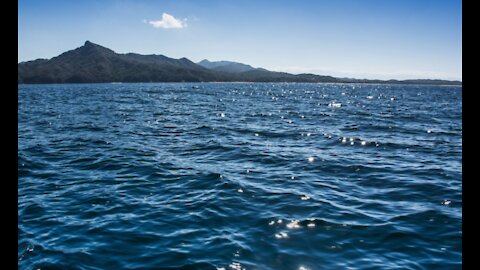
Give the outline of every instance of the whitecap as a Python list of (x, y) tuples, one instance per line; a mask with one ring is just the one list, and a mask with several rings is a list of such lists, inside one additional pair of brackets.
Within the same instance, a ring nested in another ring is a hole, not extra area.
[(287, 238), (288, 236), (288, 234), (284, 232), (280, 232), (280, 233), (275, 234), (275, 237), (278, 239)]
[(334, 107), (338, 108), (342, 106), (341, 105), (343, 104), (339, 103), (332, 102), (327, 105), (330, 107)]
[(289, 229), (295, 229), (300, 228), (299, 221), (297, 220), (293, 220), (285, 226)]

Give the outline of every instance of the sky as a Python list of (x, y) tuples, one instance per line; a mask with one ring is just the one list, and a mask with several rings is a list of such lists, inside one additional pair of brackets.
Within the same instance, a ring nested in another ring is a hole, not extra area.
[(457, 80), (462, 80), (462, 0), (328, 0), (274, 0), (156, 0), (79, 0), (18, 0), (18, 62), (44, 58), (50, 58), (83, 45), (86, 40), (109, 48), (118, 53), (162, 54), (174, 58), (186, 57), (195, 62), (205, 59), (212, 61), (226, 60), (239, 62), (276, 71), (295, 73), (310, 73), (340, 77), (376, 79), (404, 79), (423, 78)]

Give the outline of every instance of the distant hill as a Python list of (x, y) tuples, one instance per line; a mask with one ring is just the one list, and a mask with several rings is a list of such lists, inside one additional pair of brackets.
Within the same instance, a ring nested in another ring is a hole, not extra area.
[(389, 83), (424, 84), (461, 85), (460, 81), (432, 80), (406, 80), (402, 81), (392, 80), (387, 81), (341, 78), (311, 74), (293, 74), (282, 72), (275, 72), (260, 68), (254, 68), (249, 65), (228, 61), (220, 61), (212, 62), (205, 59), (196, 64), (186, 58), (175, 59), (160, 55), (142, 55), (133, 53), (119, 54), (108, 48), (86, 41), (84, 45), (73, 50), (68, 51), (50, 59), (40, 59), (18, 63), (18, 83), (32, 84), (41, 83), (97, 83), (120, 82), (231, 82), (235, 81), (244, 82), (318, 82), (347, 83), (351, 82), (360, 83)]
[(255, 70), (252, 66), (236, 62), (228, 61), (219, 61), (211, 62), (206, 59), (203, 60), (197, 63), (199, 65), (209, 69), (222, 72), (235, 73), (239, 73), (248, 71)]

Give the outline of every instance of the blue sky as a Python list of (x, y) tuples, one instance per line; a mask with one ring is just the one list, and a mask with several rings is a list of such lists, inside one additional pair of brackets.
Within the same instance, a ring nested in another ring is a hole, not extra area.
[(129, 0), (38, 1), (18, 0), (18, 62), (42, 58), (51, 58), (65, 51), (81, 46), (87, 40), (107, 47), (119, 53), (161, 54), (175, 58), (186, 57), (195, 62), (203, 59), (236, 61), (273, 70), (300, 73), (304, 72), (344, 77), (388, 79), (425, 78), (462, 79), (462, 2), (458, 0), (403, 0), (399, 1), (381, 0), (311, 0), (279, 0), (273, 1), (251, 0)]

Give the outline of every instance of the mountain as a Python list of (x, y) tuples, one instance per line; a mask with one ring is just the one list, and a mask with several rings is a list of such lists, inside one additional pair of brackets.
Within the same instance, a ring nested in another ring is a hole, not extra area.
[(236, 62), (228, 61), (217, 61), (213, 62), (209, 61), (205, 59), (201, 61), (197, 63), (197, 64), (206, 68), (209, 69), (222, 72), (235, 73), (240, 73), (248, 71), (255, 70), (252, 66)]
[(49, 60), (41, 59), (33, 61), (18, 63), (18, 73), (19, 83), (91, 83), (114, 82), (170, 82), (187, 81), (192, 82), (221, 80), (224, 79), (221, 75), (211, 71), (196, 64), (185, 58), (177, 59), (170, 58), (162, 55), (143, 55), (130, 53), (126, 54), (118, 54), (109, 49), (88, 41), (86, 41), (84, 45), (76, 49), (64, 53)]
[(206, 60), (195, 63), (186, 58), (175, 59), (162, 55), (142, 55), (134, 53), (120, 54), (108, 48), (86, 41), (83, 46), (63, 53), (50, 59), (40, 59), (18, 63), (18, 83), (34, 84), (39, 83), (97, 83), (120, 82), (231, 82), (235, 81), (244, 82), (310, 82), (353, 83), (392, 83), (462, 85), (460, 81), (432, 80), (406, 80), (402, 81), (392, 80), (387, 81), (375, 80), (340, 78), (310, 74), (293, 74), (282, 72), (275, 72), (260, 68), (254, 68), (249, 65), (228, 61), (219, 61), (213, 62)]

